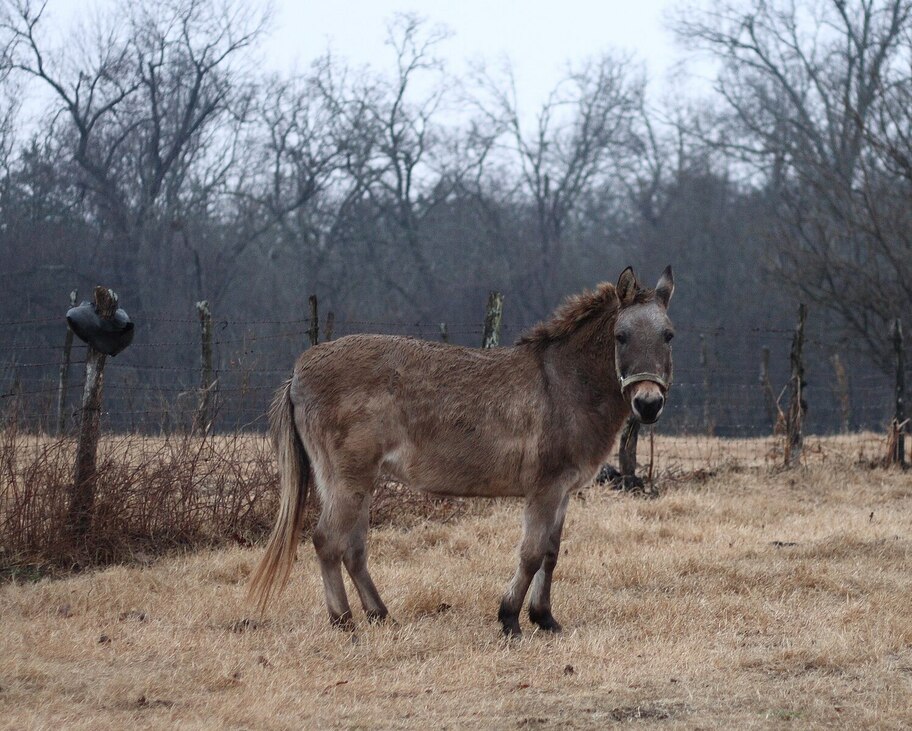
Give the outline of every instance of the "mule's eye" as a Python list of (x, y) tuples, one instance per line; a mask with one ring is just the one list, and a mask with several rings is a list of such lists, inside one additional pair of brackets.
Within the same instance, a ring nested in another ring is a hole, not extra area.
[(615, 334), (615, 338), (618, 344), (623, 345), (627, 343), (628, 337), (627, 333), (621, 332)]
[(664, 334), (664, 339), (666, 343), (670, 343), (674, 337), (674, 332), (670, 330), (666, 330)]

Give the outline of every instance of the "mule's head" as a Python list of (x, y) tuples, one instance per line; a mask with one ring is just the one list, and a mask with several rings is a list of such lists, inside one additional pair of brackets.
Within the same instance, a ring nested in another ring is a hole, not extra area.
[(672, 269), (667, 266), (653, 291), (641, 288), (632, 269), (628, 267), (620, 276), (617, 287), (620, 306), (614, 328), (616, 369), (623, 396), (627, 399), (634, 414), (642, 422), (648, 424), (656, 422), (664, 407), (672, 376), (672, 356), (671, 341), (675, 332), (666, 311), (674, 290)]

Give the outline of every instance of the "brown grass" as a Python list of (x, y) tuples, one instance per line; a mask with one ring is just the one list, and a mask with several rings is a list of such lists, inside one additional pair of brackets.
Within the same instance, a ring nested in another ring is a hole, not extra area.
[[(555, 587), (555, 612), (566, 628), (558, 638), (530, 632), (518, 643), (501, 640), (494, 616), (500, 592), (512, 569), (521, 508), (514, 502), (482, 502), (449, 521), (384, 527), (372, 533), (373, 574), (398, 625), (375, 627), (359, 621), (354, 638), (329, 628), (313, 551), (303, 546), (290, 587), (265, 618), (250, 617), (240, 598), (260, 551), (239, 546), (173, 557), (145, 566), (117, 566), (64, 579), (0, 587), (0, 726), (12, 728), (375, 728), (594, 728), (628, 721), (667, 728), (910, 727), (912, 721), (912, 487), (907, 473), (859, 467), (856, 443), (847, 437), (811, 445), (807, 468), (783, 473), (765, 466), (765, 442), (717, 443), (714, 454), (739, 453), (714, 473), (668, 482), (661, 497), (651, 501), (593, 488), (571, 505)], [(685, 442), (677, 442), (679, 465), (689, 456)]]

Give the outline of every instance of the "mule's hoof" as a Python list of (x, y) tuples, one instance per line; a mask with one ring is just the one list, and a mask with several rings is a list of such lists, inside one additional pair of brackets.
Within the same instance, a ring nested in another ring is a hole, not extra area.
[(536, 610), (529, 608), (529, 619), (538, 626), (541, 630), (550, 632), (556, 634), (562, 632), (562, 626), (553, 616), (549, 610)]
[(390, 616), (388, 610), (385, 609), (381, 610), (374, 610), (366, 611), (366, 615), (367, 619), (370, 624), (387, 623), (392, 625), (396, 624), (395, 620)]
[(519, 613), (510, 611), (507, 607), (505, 602), (502, 602), (498, 612), (498, 619), (502, 625), (502, 632), (505, 637), (518, 637), (522, 634), (518, 619)]
[(517, 620), (511, 624), (503, 623), (502, 628), (502, 635), (508, 639), (517, 639), (522, 637), (522, 631)]
[(330, 625), (337, 629), (348, 632), (354, 632), (355, 626), (352, 616), (350, 612), (346, 612), (345, 614), (339, 615), (330, 615)]

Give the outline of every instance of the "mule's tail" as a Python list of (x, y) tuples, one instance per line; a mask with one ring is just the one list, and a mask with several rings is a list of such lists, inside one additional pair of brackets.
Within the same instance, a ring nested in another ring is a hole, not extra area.
[(280, 483), (280, 500), (277, 518), (263, 557), (250, 579), (247, 599), (255, 603), (259, 611), (263, 612), (273, 593), (282, 591), (289, 580), (299, 540), (310, 477), (310, 460), (295, 427), (292, 402), (290, 396), (291, 378), (276, 393), (270, 409), (270, 429), (277, 457)]

